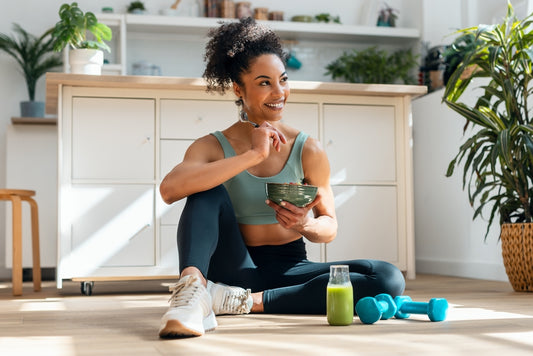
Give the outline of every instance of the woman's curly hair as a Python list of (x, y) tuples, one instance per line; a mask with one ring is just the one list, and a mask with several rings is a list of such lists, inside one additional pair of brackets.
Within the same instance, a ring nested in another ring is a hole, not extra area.
[(207, 63), (203, 76), (207, 83), (207, 91), (216, 91), (222, 94), (231, 87), (232, 83), (242, 84), (240, 81), (240, 74), (248, 70), (252, 60), (261, 55), (266, 54), (275, 54), (285, 63), (286, 59), (286, 55), (283, 50), (280, 38), (271, 29), (256, 23), (253, 18), (249, 17), (235, 22), (230, 22), (222, 23), (219, 27), (211, 29), (208, 33), (209, 40), (207, 44), (204, 59)]

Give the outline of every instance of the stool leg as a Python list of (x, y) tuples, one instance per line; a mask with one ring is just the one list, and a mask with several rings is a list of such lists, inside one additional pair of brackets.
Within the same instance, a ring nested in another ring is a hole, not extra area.
[(37, 292), (41, 290), (41, 278), (40, 255), (39, 232), (38, 205), (35, 200), (31, 198), (27, 199), (31, 207), (32, 233), (32, 243), (33, 271), (33, 281), (34, 291)]
[(10, 197), (12, 204), (13, 215), (12, 217), (13, 221), (12, 225), (13, 235), (13, 252), (12, 275), (13, 295), (18, 296), (22, 295), (22, 224), (21, 201), (20, 197), (12, 195)]

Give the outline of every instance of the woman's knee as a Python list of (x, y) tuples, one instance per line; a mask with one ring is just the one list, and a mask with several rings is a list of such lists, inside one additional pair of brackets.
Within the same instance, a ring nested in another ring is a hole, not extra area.
[(217, 210), (231, 202), (228, 194), (223, 184), (215, 187), (208, 190), (192, 194), (187, 197), (187, 201), (185, 206), (185, 210), (212, 210), (214, 207), (216, 211)]
[(395, 296), (403, 294), (405, 287), (405, 279), (402, 272), (394, 265), (388, 262), (382, 261), (374, 261), (374, 270), (376, 275), (376, 279), (380, 281), (382, 293), (387, 293), (394, 297)]
[(188, 201), (205, 201), (213, 203), (217, 201), (225, 201), (229, 197), (225, 188), (222, 184), (215, 187), (204, 191), (203, 191), (192, 194), (188, 197)]

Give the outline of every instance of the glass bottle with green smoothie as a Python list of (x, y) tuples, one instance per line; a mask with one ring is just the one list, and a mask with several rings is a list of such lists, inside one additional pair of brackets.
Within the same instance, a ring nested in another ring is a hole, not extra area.
[(347, 265), (332, 265), (330, 268), (330, 275), (327, 287), (327, 320), (330, 325), (340, 326), (352, 324), (354, 315), (353, 290), (349, 275), (349, 269)]

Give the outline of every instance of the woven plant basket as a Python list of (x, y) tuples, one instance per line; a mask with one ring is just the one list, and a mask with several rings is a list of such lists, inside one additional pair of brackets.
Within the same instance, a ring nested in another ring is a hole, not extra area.
[(501, 237), (503, 261), (507, 275), (512, 286), (515, 291), (524, 292), (533, 292), (533, 223), (506, 223), (501, 226)]

